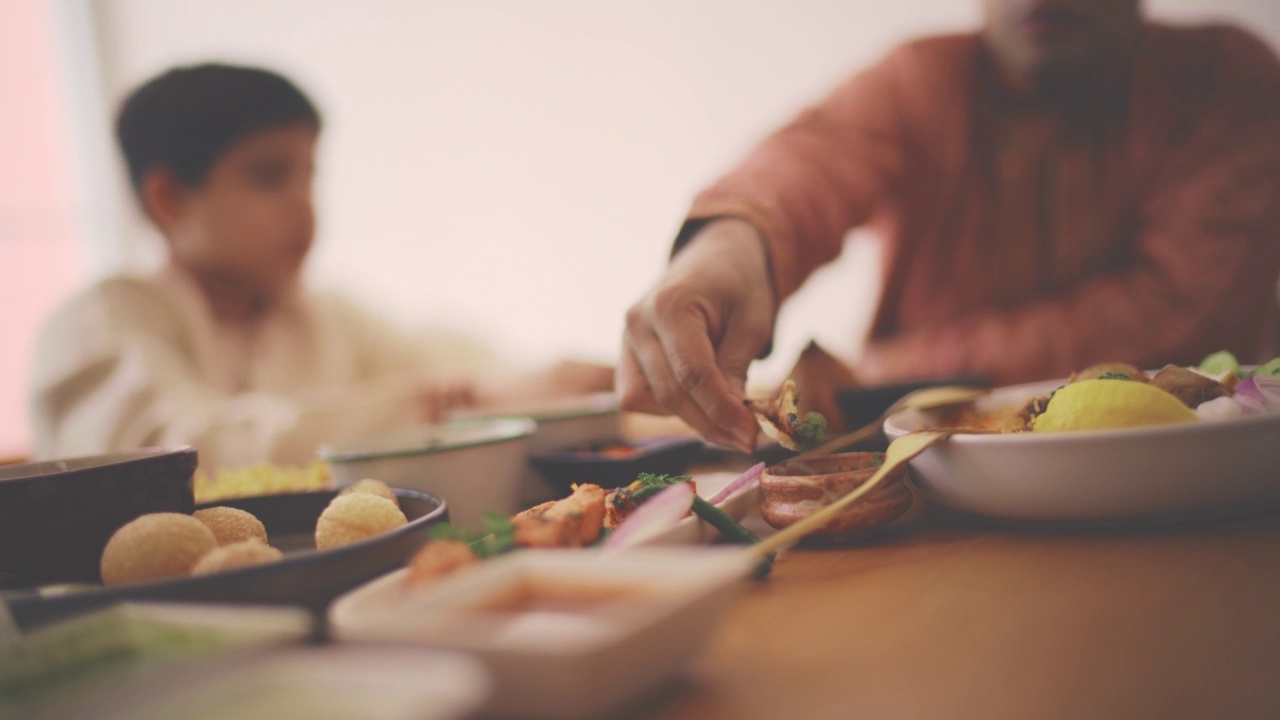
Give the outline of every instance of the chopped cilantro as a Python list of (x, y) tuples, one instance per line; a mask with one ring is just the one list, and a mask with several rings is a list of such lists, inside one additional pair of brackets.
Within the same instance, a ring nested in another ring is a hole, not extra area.
[(815, 412), (809, 412), (797, 423), (793, 425), (794, 436), (800, 446), (814, 447), (825, 442), (827, 422), (824, 416)]
[(514, 549), (514, 526), (510, 518), (496, 511), (490, 511), (484, 518), (482, 532), (445, 523), (432, 527), (429, 532), (430, 541), (459, 541), (468, 544), (479, 558), (488, 558)]
[(1109, 371), (1100, 375), (1098, 379), (1107, 380), (1124, 380), (1129, 381), (1133, 379), (1130, 376), (1124, 373), (1119, 372)]

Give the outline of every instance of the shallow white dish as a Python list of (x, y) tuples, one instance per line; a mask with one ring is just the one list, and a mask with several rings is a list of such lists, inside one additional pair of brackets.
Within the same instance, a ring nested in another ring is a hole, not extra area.
[(550, 718), (597, 717), (683, 670), (708, 640), (728, 602), (739, 592), (756, 563), (740, 548), (689, 549), (643, 548), (617, 552), (570, 550), (516, 552), (472, 566), (424, 587), (405, 587), (403, 570), (387, 575), (339, 599), (329, 610), (330, 627), (337, 639), (416, 644), (468, 652), (482, 660), (494, 679), (494, 695), (484, 710), (506, 716)]
[[(1111, 521), (1229, 514), (1280, 503), (1280, 414), (1213, 422), (1116, 430), (1038, 434), (956, 435), (930, 448), (909, 463), (910, 475), (917, 488), (931, 501), (968, 513), (1004, 519), (1036, 521)], [(1020, 406), (1031, 398), (1045, 395), (1066, 383), (1065, 379), (996, 389), (976, 404), (980, 411)], [(890, 440), (929, 425), (929, 415), (919, 410), (903, 410), (887, 418), (883, 431)]]

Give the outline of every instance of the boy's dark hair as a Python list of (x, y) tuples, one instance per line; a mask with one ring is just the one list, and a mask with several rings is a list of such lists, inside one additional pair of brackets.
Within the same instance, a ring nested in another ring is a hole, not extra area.
[(185, 186), (201, 186), (213, 164), (236, 142), (259, 130), (300, 123), (320, 127), (320, 115), (316, 108), (301, 90), (285, 77), (265, 69), (211, 63), (171, 69), (140, 86), (125, 101), (118, 115), (116, 126), (117, 139), (127, 165), (131, 183), (139, 194), (147, 172), (158, 167), (169, 169)]

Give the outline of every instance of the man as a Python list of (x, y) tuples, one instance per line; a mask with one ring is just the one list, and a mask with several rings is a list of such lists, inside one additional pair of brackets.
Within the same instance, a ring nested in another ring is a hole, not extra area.
[(838, 255), (847, 230), (869, 224), (885, 241), (882, 294), (857, 373), (864, 383), (982, 373), (1000, 384), (1063, 375), (1097, 361), (1124, 361), (1143, 366), (1193, 362), (1219, 348), (1253, 360), (1268, 352), (1280, 265), (1280, 66), (1263, 42), (1229, 26), (1175, 28), (1143, 22), (1137, 0), (986, 0), (982, 32), (924, 39), (903, 46), (764, 141), (744, 163), (696, 198), (665, 277), (629, 311), (618, 382), (626, 408), (678, 414), (711, 440), (745, 449), (754, 445), (755, 422), (741, 404), (747, 367), (767, 346), (779, 304), (817, 267)]

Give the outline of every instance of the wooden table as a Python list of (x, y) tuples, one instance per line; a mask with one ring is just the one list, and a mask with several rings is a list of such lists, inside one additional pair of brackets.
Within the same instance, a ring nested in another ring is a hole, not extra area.
[(684, 686), (628, 714), (663, 720), (817, 718), (1280, 718), (1280, 513), (1211, 525), (1124, 531), (1060, 532), (1001, 529), (935, 510), (854, 546), (791, 551), (778, 561), (772, 578), (752, 588), (732, 609)]

